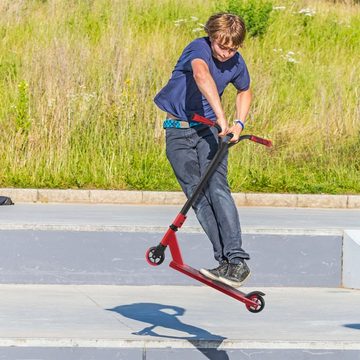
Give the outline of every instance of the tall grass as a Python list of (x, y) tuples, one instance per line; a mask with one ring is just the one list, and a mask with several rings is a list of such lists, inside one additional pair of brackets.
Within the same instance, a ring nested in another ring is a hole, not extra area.
[[(187, 0), (180, 2), (173, 0), (1, 0), (0, 8), (0, 186), (28, 187), (93, 188), (179, 190), (165, 155), (162, 122), (164, 116), (152, 102), (154, 95), (167, 81), (174, 65), (184, 46), (194, 38), (205, 35), (200, 26), (219, 7), (219, 1)], [(234, 191), (253, 191), (323, 193), (360, 193), (360, 61), (360, 6), (322, 1), (283, 1), (272, 5), (286, 7), (282, 10), (272, 10), (269, 28), (262, 37), (249, 38), (241, 51), (251, 72), (254, 100), (246, 131), (274, 139), (275, 147), (269, 151), (254, 144), (241, 144), (231, 150), (229, 180)], [(234, 89), (228, 88), (223, 99), (230, 120), (234, 113)], [(316, 12), (313, 16), (300, 15), (299, 10), (310, 7)]]

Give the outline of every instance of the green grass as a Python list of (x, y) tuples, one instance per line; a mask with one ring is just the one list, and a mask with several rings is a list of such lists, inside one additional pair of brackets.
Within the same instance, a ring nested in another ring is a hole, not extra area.
[[(184, 46), (193, 39), (204, 34), (199, 28), (214, 11), (225, 4), (226, 0), (210, 0), (205, 7), (203, 0), (98, 0), (76, 1), (28, 0), (3, 0), (0, 5), (0, 187), (87, 188), (166, 190), (180, 190), (165, 155), (162, 121), (165, 117), (155, 106), (152, 100), (157, 91), (165, 84)], [(313, 2), (306, 1), (274, 1), (273, 6), (285, 6), (285, 10), (272, 10), (268, 30), (260, 37), (249, 37), (241, 51), (250, 69), (254, 99), (246, 131), (273, 139), (274, 147), (268, 150), (254, 143), (243, 143), (231, 149), (229, 179), (233, 191), (317, 193), (360, 193), (360, 61), (360, 6), (320, 0)], [(234, 89), (228, 88), (224, 95), (223, 101), (230, 121), (234, 113)], [(309, 7), (315, 10), (314, 16), (300, 15), (299, 10)]]

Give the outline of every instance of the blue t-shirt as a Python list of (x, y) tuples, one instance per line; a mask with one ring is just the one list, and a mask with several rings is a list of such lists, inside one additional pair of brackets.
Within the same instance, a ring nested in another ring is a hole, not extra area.
[(190, 120), (193, 113), (197, 113), (210, 119), (216, 120), (215, 114), (207, 100), (201, 93), (194, 79), (191, 65), (191, 61), (195, 59), (201, 59), (205, 61), (216, 84), (220, 98), (229, 82), (233, 84), (237, 90), (245, 91), (249, 88), (250, 82), (249, 73), (243, 58), (238, 51), (232, 58), (222, 63), (212, 56), (210, 39), (207, 36), (193, 41), (185, 48), (178, 61), (166, 86), (158, 93), (154, 99), (157, 106), (164, 111), (167, 112), (180, 119), (186, 120)]

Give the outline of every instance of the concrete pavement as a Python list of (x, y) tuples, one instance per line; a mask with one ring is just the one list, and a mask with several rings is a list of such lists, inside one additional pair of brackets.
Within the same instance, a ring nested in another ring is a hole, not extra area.
[[(257, 349), (346, 350), (360, 350), (360, 292), (346, 289), (312, 288), (264, 288), (266, 304), (265, 310), (257, 314), (250, 313), (242, 303), (227, 297), (207, 287), (189, 286), (100, 286), (18, 285), (1, 285), (0, 314), (1, 321), (0, 334), (0, 347), (16, 346), (37, 347), (93, 347), (150, 349), (179, 348), (183, 349), (206, 348), (222, 350), (235, 349)], [(243, 289), (248, 291), (255, 290), (251, 288)]]
[[(166, 251), (164, 265), (157, 267), (149, 266), (145, 259), (146, 249), (158, 244), (163, 237), (163, 233), (128, 232), (39, 231), (29, 230), (2, 230), (0, 234), (0, 284), (50, 284), (135, 285), (194, 285), (194, 280), (168, 268), (171, 257), (169, 249)], [(244, 234), (243, 239), (243, 246), (251, 257), (249, 265), (253, 273), (246, 285), (250, 286), (304, 286), (339, 287), (342, 283), (342, 236), (326, 235), (288, 235)], [(184, 261), (195, 268), (212, 268), (216, 266), (210, 241), (204, 234), (179, 232), (177, 236)]]
[[(144, 285), (134, 280), (134, 276), (143, 277), (155, 272), (168, 279), (182, 276), (168, 267), (166, 263), (158, 268), (148, 267), (142, 254), (131, 257), (135, 242), (143, 240), (145, 248), (150, 237), (155, 239), (171, 222), (179, 210), (179, 206), (87, 204), (23, 204), (0, 208), (0, 245), (3, 256), (0, 267), (3, 272), (7, 261), (13, 265), (12, 256), (19, 258), (25, 275), (41, 269), (39, 250), (34, 244), (43, 244), (49, 251), (55, 246), (54, 256), (62, 254), (65, 261), (73, 259), (75, 263), (87, 262), (95, 274), (98, 270), (96, 261), (105, 255), (101, 248), (92, 247), (91, 238), (100, 238), (96, 242), (112, 252), (111, 256), (121, 260), (116, 269), (121, 277), (120, 285), (94, 285), (0, 284), (0, 359), (64, 359), (69, 360), (78, 359), (174, 360), (181, 359), (239, 360), (248, 359), (262, 360), (289, 359), (295, 360), (315, 358), (360, 360), (360, 291), (335, 287), (269, 287), (243, 288), (244, 291), (260, 290), (265, 292), (266, 308), (259, 314), (251, 314), (243, 304), (205, 286), (196, 286), (192, 280), (184, 286), (172, 286), (166, 281), (160, 285)], [(337, 238), (342, 236), (344, 229), (360, 229), (360, 209), (321, 209), (240, 207), (239, 211), (244, 233), (266, 258), (274, 249), (268, 239), (279, 241), (279, 250), (285, 243), (312, 246), (311, 242), (324, 245), (318, 251), (328, 257), (335, 248), (337, 257), (341, 256)], [(263, 270), (273, 276), (277, 261), (286, 259), (293, 266), (299, 261), (298, 275), (307, 271), (298, 255), (305, 256), (305, 251), (300, 247), (298, 252), (279, 254), (271, 264), (265, 264), (265, 257), (255, 261), (267, 265)], [(190, 213), (187, 221), (181, 231), (184, 236), (200, 236), (201, 230), (194, 215)], [(125, 273), (129, 262), (142, 265), (145, 269), (141, 272)], [(120, 258), (117, 248), (124, 240), (129, 241), (129, 251)], [(332, 262), (314, 259), (312, 263), (319, 268), (321, 264), (333, 270)], [(75, 248), (76, 240), (83, 244), (82, 259), (80, 252), (70, 253)], [(55, 270), (58, 257), (50, 257), (47, 267)], [(17, 235), (24, 234), (19, 247), (12, 249), (18, 242)], [(295, 273), (283, 271), (283, 276), (294, 277)], [(25, 251), (28, 255), (29, 267), (22, 257)], [(127, 231), (136, 235), (124, 237), (121, 233)], [(256, 235), (268, 237), (256, 243)], [(254, 265), (254, 277), (261, 270)], [(205, 248), (200, 240), (198, 251)], [(126, 285), (126, 278), (133, 279)]]
[[(172, 205), (125, 205), (103, 204), (48, 204), (38, 203), (34, 204), (20, 203), (13, 206), (6, 206), (0, 207), (0, 230), (37, 229), (42, 230), (95, 231), (122, 231), (163, 232), (169, 225), (180, 210), (182, 206)], [(243, 233), (249, 233), (302, 234), (306, 233), (317, 234), (336, 234), (341, 235), (344, 229), (360, 229), (360, 209), (313, 209), (291, 208), (253, 207), (238, 207)], [(194, 214), (190, 211), (181, 232), (203, 232)]]
[[(71, 284), (124, 284), (145, 285), (149, 284), (180, 285), (191, 285), (191, 280), (179, 274), (175, 274), (163, 266), (157, 269), (149, 268), (144, 259), (146, 249), (159, 243), (165, 231), (180, 209), (176, 206), (165, 206), (58, 204), (18, 204), (12, 207), (0, 207), (0, 237), (2, 249), (0, 253), (0, 283)], [(340, 286), (342, 282), (342, 245), (343, 229), (359, 229), (360, 210), (350, 209), (251, 208), (239, 208), (243, 232), (244, 247), (251, 255), (251, 266), (254, 272), (249, 285), (286, 286)], [(185, 262), (195, 267), (211, 267), (215, 265), (210, 244), (191, 211), (188, 219), (178, 233)], [(169, 261), (170, 255), (167, 251), (165, 263)], [(268, 254), (277, 254), (272, 259)]]

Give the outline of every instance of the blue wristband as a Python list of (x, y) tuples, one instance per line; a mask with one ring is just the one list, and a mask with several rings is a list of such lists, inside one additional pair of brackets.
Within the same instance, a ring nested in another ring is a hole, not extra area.
[(243, 131), (245, 127), (245, 125), (241, 120), (237, 119), (234, 121), (234, 124), (239, 124), (242, 128)]

